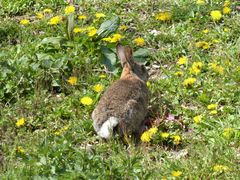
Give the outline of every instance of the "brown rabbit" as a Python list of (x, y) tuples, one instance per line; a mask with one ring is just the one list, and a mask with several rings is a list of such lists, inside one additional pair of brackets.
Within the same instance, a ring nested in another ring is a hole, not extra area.
[(111, 138), (113, 134), (113, 129), (117, 128), (117, 131), (121, 134), (133, 134), (136, 138), (140, 135), (144, 120), (147, 113), (148, 99), (148, 90), (146, 84), (148, 78), (148, 74), (146, 69), (144, 65), (141, 65), (133, 60), (132, 49), (128, 46), (123, 46), (119, 44), (117, 46), (117, 55), (121, 62), (123, 69), (120, 79), (113, 83), (106, 91), (101, 98), (98, 104), (94, 110), (92, 114), (93, 124), (95, 130), (100, 137), (107, 139)]

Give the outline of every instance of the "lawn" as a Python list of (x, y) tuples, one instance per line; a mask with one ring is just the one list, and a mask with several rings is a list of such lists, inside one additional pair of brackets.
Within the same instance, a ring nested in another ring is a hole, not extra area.
[[(167, 1), (135, 0), (131, 1), (123, 0), (102, 1), (76, 0), (73, 7), (62, 0), (51, 1), (23, 0), (16, 1), (2, 0), (0, 5), (0, 95), (0, 179), (150, 179), (240, 179), (240, 45), (240, 14), (238, 1), (204, 0), (183, 0)], [(134, 58), (147, 66), (150, 77), (147, 83), (150, 96), (147, 120), (148, 129), (141, 136), (140, 143), (136, 145), (130, 136), (123, 141), (117, 136), (107, 141), (99, 138), (93, 128), (91, 114), (102, 94), (110, 84), (120, 78), (121, 66), (116, 54), (116, 46), (118, 42), (125, 45), (130, 45), (134, 50)]]

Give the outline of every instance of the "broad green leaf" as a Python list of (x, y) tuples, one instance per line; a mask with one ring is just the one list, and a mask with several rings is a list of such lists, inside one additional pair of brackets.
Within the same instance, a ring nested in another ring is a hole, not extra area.
[(146, 49), (141, 48), (139, 49), (133, 53), (133, 56), (136, 61), (143, 63), (145, 63), (147, 59), (148, 56), (149, 58), (149, 51)]
[(113, 18), (102, 23), (100, 27), (97, 32), (99, 38), (109, 37), (107, 36), (109, 36), (117, 30), (119, 26), (120, 22), (120, 18), (117, 16)]
[(64, 38), (59, 36), (57, 37), (48, 37), (43, 39), (40, 44), (43, 45), (47, 44), (51, 44), (60, 46), (61, 42)]
[(116, 60), (116, 54), (110, 49), (104, 46), (102, 48), (101, 46), (101, 51), (103, 56), (101, 57), (103, 57), (102, 60), (103, 64), (106, 66), (109, 71), (113, 71), (115, 70)]

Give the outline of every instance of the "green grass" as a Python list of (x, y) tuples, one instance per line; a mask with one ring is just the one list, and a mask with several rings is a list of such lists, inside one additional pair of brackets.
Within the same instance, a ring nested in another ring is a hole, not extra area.
[[(0, 179), (161, 179), (239, 179), (240, 143), (240, 91), (239, 87), (240, 81), (240, 38), (239, 11), (235, 10), (236, 3), (232, 2), (229, 6), (232, 10), (230, 14), (224, 14), (220, 21), (213, 21), (210, 15), (211, 10), (223, 10), (224, 1), (209, 1), (204, 5), (198, 5), (193, 1), (165, 1), (161, 2), (153, 1), (98, 1), (94, 3), (90, 1), (76, 1), (77, 7), (74, 17), (74, 26), (83, 28), (94, 26), (97, 30), (102, 23), (116, 16), (120, 17), (120, 25), (127, 25), (127, 30), (106, 29), (111, 33), (120, 33), (123, 37), (121, 42), (132, 46), (137, 53), (135, 55), (148, 66), (152, 75), (149, 81), (150, 100), (148, 118), (158, 130), (151, 138), (150, 142), (141, 142), (137, 147), (131, 142), (123, 143), (117, 136), (108, 142), (98, 138), (92, 126), (91, 113), (102, 94), (93, 90), (94, 85), (99, 84), (103, 85), (105, 89), (120, 76), (121, 68), (115, 54), (115, 44), (102, 41), (99, 34), (89, 38), (86, 32), (77, 34), (72, 33), (71, 18), (63, 13), (66, 5), (63, 1), (33, 1), (24, 0), (20, 1), (2, 1), (0, 29), (0, 139)], [(171, 19), (167, 21), (160, 21), (155, 19), (155, 15), (166, 10), (171, 13)], [(54, 12), (45, 14), (44, 19), (36, 19), (35, 12), (41, 12), (46, 8), (51, 8)], [(57, 15), (63, 16), (63, 20), (57, 25), (48, 25), (49, 19)], [(92, 105), (83, 105), (80, 100), (87, 96), (93, 99)], [(142, 37), (145, 41), (144, 46), (139, 46), (133, 42), (136, 37)], [(188, 86), (183, 85), (184, 80), (191, 77), (196, 78), (196, 82)], [(209, 48), (196, 47), (196, 43), (201, 41), (208, 42)], [(185, 65), (178, 65), (178, 59), (185, 56), (189, 59)], [(70, 76), (78, 77), (76, 85), (71, 85), (68, 81)], [(106, 17), (98, 19), (94, 18), (96, 12), (104, 13)], [(25, 123), (21, 126), (17, 127), (16, 123), (20, 118), (25, 118)], [(30, 23), (24, 26), (19, 23), (23, 19), (29, 19)], [(87, 16), (86, 20), (77, 20), (79, 13)], [(208, 104), (217, 104), (216, 109), (208, 110)], [(200, 122), (196, 123), (193, 118), (198, 115), (202, 116)], [(194, 62), (201, 62), (202, 66), (194, 69)], [(173, 171), (179, 171), (179, 177), (173, 177)], [(161, 132), (166, 132), (170, 135), (164, 139)], [(174, 135), (182, 139), (178, 142), (174, 141)], [(176, 76), (175, 72), (182, 72), (182, 76)], [(154, 30), (158, 33), (154, 35), (150, 32)], [(208, 29), (208, 33), (203, 33), (204, 29)], [(213, 110), (217, 110), (216, 114), (211, 114)], [(75, 37), (71, 40), (71, 34)]]

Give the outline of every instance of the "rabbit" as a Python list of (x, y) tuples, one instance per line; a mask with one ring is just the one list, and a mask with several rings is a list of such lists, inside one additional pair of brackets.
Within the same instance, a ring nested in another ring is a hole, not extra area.
[(93, 126), (96, 132), (101, 138), (106, 139), (110, 139), (113, 135), (113, 131), (117, 130), (120, 135), (132, 135), (138, 138), (141, 132), (147, 112), (148, 102), (148, 89), (146, 85), (149, 76), (145, 66), (138, 63), (134, 61), (133, 56), (133, 52), (131, 47), (118, 44), (116, 48), (117, 55), (120, 60), (123, 69), (119, 80), (116, 81), (105, 91), (96, 107), (92, 112)]

